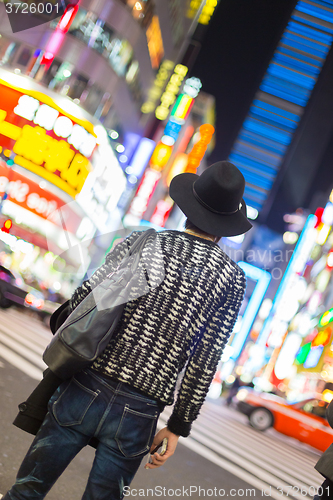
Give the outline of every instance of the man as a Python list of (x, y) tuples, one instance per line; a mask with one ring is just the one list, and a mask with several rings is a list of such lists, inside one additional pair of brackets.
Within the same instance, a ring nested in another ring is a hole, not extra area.
[[(49, 411), (19, 470), (16, 482), (3, 500), (42, 500), (46, 494), (74, 456), (93, 439), (97, 442), (96, 455), (82, 500), (115, 500), (123, 497), (124, 487), (130, 484), (145, 454), (154, 449), (166, 437), (168, 441), (167, 450), (163, 456), (156, 452), (152, 457), (152, 463), (145, 466), (150, 470), (160, 466), (175, 452), (179, 436), (188, 436), (208, 391), (223, 350), (235, 324), (245, 291), (245, 277), (243, 271), (216, 245), (221, 236), (234, 236), (247, 231), (252, 227), (246, 216), (246, 205), (242, 198), (245, 185), (244, 177), (233, 164), (223, 161), (212, 165), (200, 175), (185, 173), (175, 177), (170, 186), (170, 195), (188, 218), (185, 231), (164, 230), (148, 238), (143, 251), (141, 264), (145, 270), (149, 269), (149, 293), (128, 302), (114, 336), (106, 348), (90, 367), (61, 384), (49, 401)], [(74, 292), (71, 302), (72, 310), (111, 272), (116, 269), (140, 233), (135, 231), (106, 256), (105, 264), (96, 271), (93, 276)], [(154, 435), (159, 414), (165, 405), (172, 405), (178, 374), (185, 368), (184, 375), (172, 414), (165, 428)], [(162, 270), (164, 274), (162, 283), (160, 277)]]

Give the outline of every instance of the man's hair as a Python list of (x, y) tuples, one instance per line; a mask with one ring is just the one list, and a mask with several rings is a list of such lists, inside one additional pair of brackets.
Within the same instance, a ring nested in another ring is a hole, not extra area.
[(185, 222), (185, 229), (187, 229), (191, 231), (193, 231), (203, 236), (205, 236), (209, 237), (214, 236), (215, 238), (215, 242), (218, 242), (220, 239), (220, 237), (215, 236), (200, 229), (187, 218)]

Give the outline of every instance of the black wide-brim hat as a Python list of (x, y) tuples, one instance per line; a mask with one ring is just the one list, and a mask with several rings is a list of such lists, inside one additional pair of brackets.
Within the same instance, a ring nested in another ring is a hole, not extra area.
[(169, 190), (170, 196), (193, 224), (206, 233), (217, 236), (236, 236), (246, 232), (253, 226), (247, 218), (246, 205), (243, 197), (245, 186), (245, 180), (243, 175), (237, 167), (228, 161), (220, 161), (207, 168), (200, 176), (192, 173), (183, 173), (176, 176), (172, 179)]

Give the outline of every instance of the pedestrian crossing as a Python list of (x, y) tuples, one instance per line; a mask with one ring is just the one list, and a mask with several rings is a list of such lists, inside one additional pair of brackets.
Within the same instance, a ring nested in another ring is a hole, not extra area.
[[(214, 402), (207, 400), (194, 424), (189, 438), (180, 438), (180, 443), (206, 459), (256, 488), (258, 497), (308, 499), (312, 499), (316, 490), (322, 482), (320, 474), (313, 468), (320, 455), (318, 451), (272, 430), (262, 433), (250, 427), (245, 416), (233, 409), (225, 406), (220, 401)], [(22, 312), (9, 309), (0, 311), (0, 357), (34, 379), (41, 380), (46, 365), (42, 360), (42, 353), (52, 338), (52, 334), (39, 320), (30, 317)], [(168, 406), (160, 417), (159, 427), (164, 427), (172, 411)]]
[[(273, 430), (262, 433), (250, 427), (247, 423), (247, 417), (230, 408), (207, 400), (203, 407), (197, 420), (193, 425), (191, 435), (186, 439), (180, 438), (181, 443), (210, 461), (250, 484), (259, 490), (259, 496), (268, 496), (275, 499), (287, 498), (306, 499), (312, 499), (317, 489), (323, 480), (319, 473), (313, 468), (321, 453), (288, 437), (282, 436)], [(160, 417), (160, 427), (164, 426), (171, 413), (171, 409), (167, 408)]]
[(37, 319), (29, 316), (23, 312), (10, 309), (0, 310), (0, 357), (8, 362), (32, 378), (39, 381), (42, 379), (43, 372), (47, 367), (42, 359), (42, 355), (52, 336), (51, 332)]

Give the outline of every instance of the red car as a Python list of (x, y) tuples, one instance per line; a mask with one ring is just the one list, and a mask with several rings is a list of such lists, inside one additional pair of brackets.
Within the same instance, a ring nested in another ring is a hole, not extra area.
[(329, 425), (325, 417), (326, 410), (328, 403), (319, 398), (308, 399), (295, 403), (289, 403), (281, 397), (266, 393), (261, 393), (249, 388), (241, 388), (236, 395), (237, 406), (238, 410), (247, 415), (251, 426), (258, 430), (263, 431), (271, 427), (285, 435), (293, 437), (303, 442), (308, 444), (321, 451), (325, 451), (333, 442), (333, 430)]

